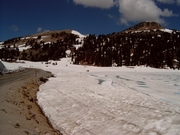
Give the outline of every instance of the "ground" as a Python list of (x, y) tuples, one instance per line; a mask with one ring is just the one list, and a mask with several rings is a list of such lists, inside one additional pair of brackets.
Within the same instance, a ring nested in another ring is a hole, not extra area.
[(58, 131), (54, 130), (48, 120), (43, 114), (43, 113), (37, 103), (36, 94), (39, 89), (39, 85), (43, 83), (39, 79), (41, 76), (46, 78), (52, 75), (48, 72), (42, 71), (43, 70), (33, 69), (27, 69), (23, 71), (18, 73), (17, 73), (5, 75), (0, 77), (0, 130), (0, 134), (3, 135), (15, 135), (13, 134), (30, 135), (34, 134), (43, 135), (59, 135)]

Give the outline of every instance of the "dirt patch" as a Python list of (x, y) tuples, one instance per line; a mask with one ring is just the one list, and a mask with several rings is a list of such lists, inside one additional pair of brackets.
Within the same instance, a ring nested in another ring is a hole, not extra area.
[(51, 73), (40, 70), (38, 70), (38, 75), (34, 76), (33, 75), (24, 80), (18, 81), (5, 85), (1, 86), (0, 89), (1, 94), (0, 95), (0, 134), (3, 135), (12, 135), (16, 134), (27, 135), (61, 135), (61, 133), (53, 128), (46, 117), (44, 115), (41, 109), (38, 105), (37, 103), (36, 94), (39, 89), (39, 85), (40, 85), (45, 82), (40, 81), (40, 77), (46, 78), (51, 75)]

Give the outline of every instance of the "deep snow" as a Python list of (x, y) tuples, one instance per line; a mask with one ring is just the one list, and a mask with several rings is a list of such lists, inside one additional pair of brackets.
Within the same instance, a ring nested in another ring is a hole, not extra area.
[[(11, 67), (18, 68), (19, 66), (28, 67), (39, 68), (50, 71), (56, 76), (48, 80), (48, 82), (40, 86), (40, 90), (37, 95), (38, 103), (50, 120), (54, 127), (64, 132), (69, 135), (114, 135), (129, 134), (127, 135), (136, 134), (149, 134), (153, 135), (157, 134), (178, 135), (180, 134), (180, 71), (176, 70), (160, 69), (141, 67), (98, 67), (74, 65), (69, 64), (71, 59), (67, 58), (57, 62), (57, 66), (50, 64), (47, 65), (40, 62), (36, 62), (14, 63), (10, 64)], [(9, 64), (3, 62), (8, 69)]]

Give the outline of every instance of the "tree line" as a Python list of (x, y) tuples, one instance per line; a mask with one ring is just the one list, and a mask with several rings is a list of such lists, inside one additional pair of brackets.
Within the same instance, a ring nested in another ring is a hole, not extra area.
[(110, 66), (114, 65), (119, 66), (130, 66), (143, 65), (158, 68), (162, 68), (166, 66), (173, 68), (180, 68), (179, 62), (180, 60), (180, 32), (176, 31), (169, 33), (158, 30), (155, 31), (151, 30), (152, 31), (140, 32), (128, 32), (114, 33), (106, 35), (100, 35), (97, 37), (94, 35), (90, 35), (84, 39), (84, 43), (82, 47), (76, 50), (75, 54), (73, 58), (75, 64), (84, 64), (100, 66)]
[[(170, 67), (171, 68), (180, 68), (180, 63), (179, 65), (180, 57), (180, 32), (175, 30), (171, 33), (165, 32), (158, 30), (149, 30), (140, 32), (134, 31), (125, 31), (118, 33), (107, 34), (107, 35), (102, 34), (96, 37), (96, 36), (91, 34), (83, 39), (81, 42), (78, 40), (78, 36), (70, 33), (63, 32), (59, 33), (55, 33), (51, 35), (51, 39), (54, 39), (53, 42), (45, 42), (40, 38), (43, 38), (39, 35), (37, 39), (30, 39), (26, 41), (25, 46), (30, 46), (30, 49), (25, 50), (20, 52), (17, 45), (16, 46), (16, 41), (19, 42), (20, 38), (15, 38), (11, 40), (5, 41), (5, 43), (14, 45), (4, 45), (4, 47), (0, 49), (0, 58), (8, 59), (17, 59), (17, 58), (25, 60), (36, 61), (59, 60), (59, 58), (66, 57), (66, 50), (71, 50), (71, 54), (72, 60), (74, 64), (81, 64), (99, 66), (130, 66), (143, 65), (158, 68)], [(82, 44), (82, 46), (76, 50), (74, 46), (78, 44)]]

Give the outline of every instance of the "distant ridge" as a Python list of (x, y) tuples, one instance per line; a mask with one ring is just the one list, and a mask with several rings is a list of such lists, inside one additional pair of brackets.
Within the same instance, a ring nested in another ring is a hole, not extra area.
[(159, 29), (164, 29), (164, 27), (163, 27), (159, 24), (155, 22), (142, 22), (140, 23), (125, 30), (123, 32), (138, 31), (148, 30)]
[(106, 35), (102, 34), (97, 37), (93, 35), (86, 36), (75, 30), (62, 30), (48, 31), (27, 36), (23, 37), (15, 38), (0, 43), (0, 58), (7, 60), (18, 59), (22, 60), (39, 61), (58, 60), (65, 57), (71, 57), (72, 63), (75, 64), (102, 66), (106, 67), (109, 66), (133, 66), (142, 65), (159, 68), (169, 68), (180, 69), (180, 31), (173, 29), (168, 29), (163, 27), (159, 24), (155, 22), (142, 22), (125, 30), (121, 32), (114, 33)]
[(59, 33), (63, 32), (70, 33), (73, 31), (69, 29), (64, 29), (66, 30), (58, 30), (46, 31), (34, 34), (30, 35), (31, 37), (36, 36), (44, 36), (51, 35), (55, 33)]

